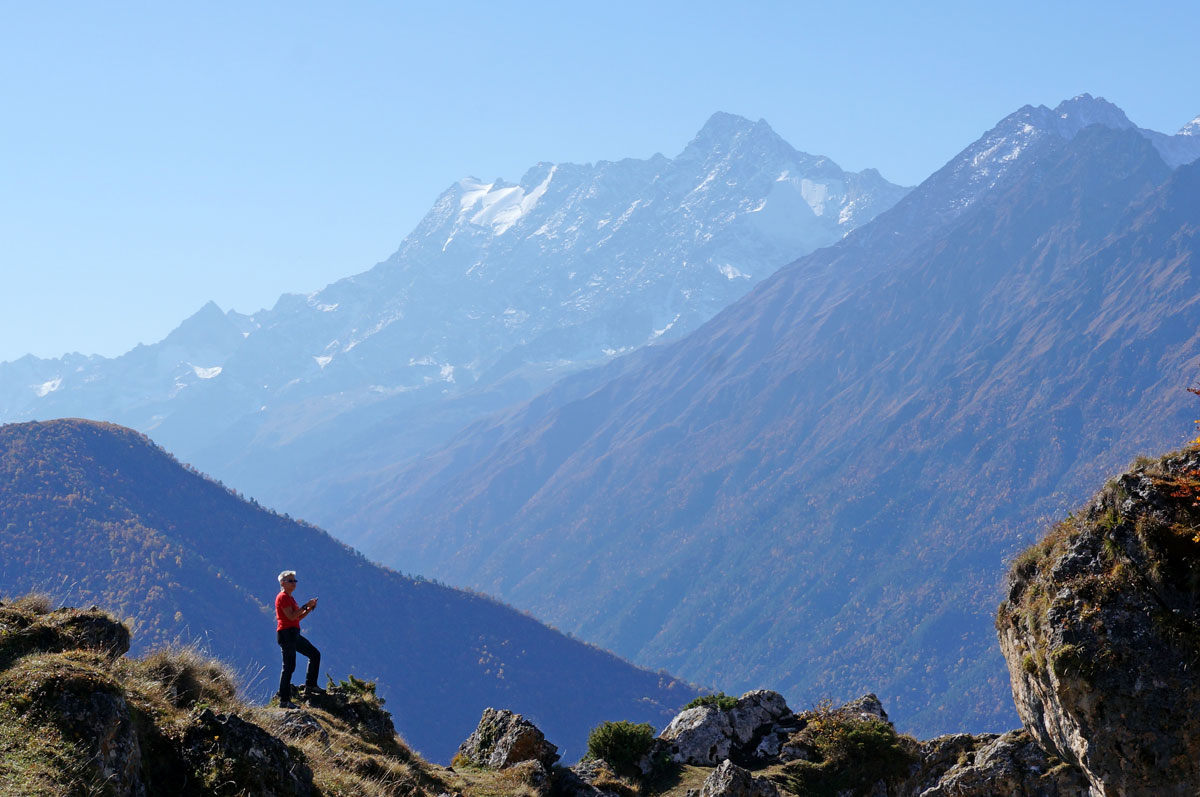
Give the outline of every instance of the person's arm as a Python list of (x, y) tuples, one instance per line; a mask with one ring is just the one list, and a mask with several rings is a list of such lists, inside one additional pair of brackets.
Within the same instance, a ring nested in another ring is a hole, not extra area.
[(316, 605), (316, 598), (308, 600), (303, 606), (297, 606), (294, 602), (289, 605), (282, 606), (282, 610), (286, 618), (290, 621), (294, 621), (302, 619), (312, 612)]

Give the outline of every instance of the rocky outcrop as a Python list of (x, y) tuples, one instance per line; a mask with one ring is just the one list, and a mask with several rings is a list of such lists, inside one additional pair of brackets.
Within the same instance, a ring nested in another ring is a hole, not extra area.
[(511, 711), (486, 708), (476, 729), (460, 746), (458, 754), (470, 763), (495, 769), (507, 768), (525, 761), (537, 761), (548, 770), (558, 759), (557, 747), (546, 740), (542, 732), (532, 723)]
[(141, 775), (143, 763), (143, 746), (131, 707), (116, 685), (98, 679), (78, 678), (60, 671), (38, 686), (38, 703), (52, 710), (56, 722), (63, 731), (78, 736), (86, 746), (100, 781), (111, 784), (117, 794), (146, 795), (147, 791)]
[(999, 795), (1030, 797), (1087, 797), (1089, 790), (1087, 779), (1078, 768), (1064, 764), (1046, 753), (1024, 730), (999, 735), (972, 736), (964, 734), (941, 737), (922, 744), (918, 774), (896, 792), (917, 797), (992, 797)]
[(779, 797), (780, 792), (776, 785), (766, 778), (754, 776), (748, 771), (726, 759), (706, 779), (699, 791), (688, 791), (688, 797)]
[(1008, 595), (998, 611), (997, 627), (1019, 715), (1041, 747), (1082, 768), (1097, 795), (1194, 795), (1200, 791), (1200, 690), (1196, 689), (1196, 668), (1200, 661), (1200, 530), (1200, 453), (1194, 450), (1140, 466), (1110, 483), (1087, 508), (1058, 524), (1043, 541), (1016, 560), (1010, 573)]
[[(1086, 797), (1090, 784), (1079, 769), (1046, 752), (1023, 730), (1000, 735), (953, 734), (922, 742), (896, 734), (880, 700), (872, 693), (837, 707), (827, 702), (795, 715), (777, 693), (760, 691), (744, 694), (733, 709), (707, 705), (683, 710), (659, 737), (655, 753), (666, 753), (679, 763), (715, 767), (701, 790), (691, 792), (692, 797), (723, 795), (774, 795), (780, 793), (830, 793), (895, 797)], [(757, 774), (770, 766), (777, 784)], [(717, 763), (707, 762), (725, 751), (729, 753)]]

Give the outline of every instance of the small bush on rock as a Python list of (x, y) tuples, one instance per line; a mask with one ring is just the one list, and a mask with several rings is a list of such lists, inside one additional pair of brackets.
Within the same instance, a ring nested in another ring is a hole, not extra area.
[(723, 710), (728, 710), (736, 708), (738, 698), (727, 695), (722, 691), (714, 694), (704, 695), (696, 697), (683, 707), (683, 711), (696, 707), (712, 705)]
[(654, 728), (646, 723), (637, 724), (626, 721), (603, 722), (592, 730), (588, 737), (586, 758), (605, 760), (620, 773), (636, 772), (638, 763), (649, 751), (654, 739)]
[(347, 679), (335, 683), (332, 677), (327, 675), (328, 688), (339, 688), (349, 696), (358, 698), (365, 701), (383, 705), (386, 701), (376, 694), (377, 683), (373, 681), (368, 681), (358, 678), (350, 673)]
[(864, 789), (881, 780), (903, 776), (915, 758), (916, 744), (914, 740), (898, 735), (890, 723), (878, 719), (852, 715), (833, 709), (829, 702), (824, 702), (806, 716), (807, 724), (789, 742), (808, 749), (812, 760), (795, 760), (785, 766), (783, 780), (789, 789), (800, 795), (832, 795)]

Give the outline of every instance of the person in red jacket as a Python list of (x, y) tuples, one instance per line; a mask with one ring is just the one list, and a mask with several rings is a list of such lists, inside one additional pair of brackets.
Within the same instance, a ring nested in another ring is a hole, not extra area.
[(305, 686), (306, 694), (321, 692), (317, 684), (320, 662), (320, 651), (300, 634), (300, 621), (316, 609), (317, 599), (312, 598), (302, 605), (298, 605), (292, 594), (296, 588), (297, 580), (295, 571), (285, 570), (277, 576), (281, 590), (275, 601), (275, 610), (277, 621), (277, 641), (282, 651), (282, 669), (279, 685), (279, 703), (281, 708), (297, 708), (291, 701), (291, 679), (296, 666), (296, 654), (300, 653), (308, 658)]

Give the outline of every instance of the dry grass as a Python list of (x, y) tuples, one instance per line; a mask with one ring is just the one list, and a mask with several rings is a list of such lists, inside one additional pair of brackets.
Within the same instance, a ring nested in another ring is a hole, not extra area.
[(495, 770), (458, 762), (451, 768), (438, 773), (447, 785), (448, 791), (461, 793), (466, 797), (539, 797), (546, 793), (538, 788), (536, 765), (532, 762), (526, 762), (507, 769)]
[(55, 608), (51, 597), (44, 593), (30, 593), (14, 600), (6, 602), (9, 608), (28, 614), (37, 616), (49, 614)]
[(155, 684), (160, 688), (162, 697), (175, 708), (190, 709), (198, 704), (221, 707), (238, 705), (236, 676), (226, 663), (202, 653), (195, 645), (158, 649), (131, 663), (131, 674), (141, 677), (146, 683)]

